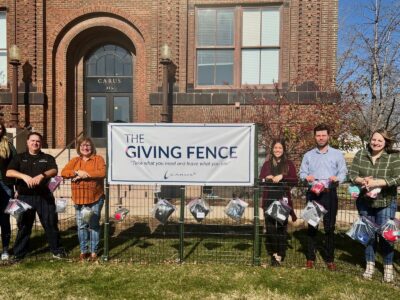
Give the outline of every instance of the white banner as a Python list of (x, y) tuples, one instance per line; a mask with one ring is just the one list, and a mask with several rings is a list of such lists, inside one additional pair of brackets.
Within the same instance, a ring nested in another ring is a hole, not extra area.
[(108, 182), (115, 184), (135, 184), (140, 185), (153, 184), (180, 185), (249, 186), (254, 184), (254, 158), (255, 124), (196, 124), (162, 123), (153, 124), (147, 123), (109, 123), (108, 128)]

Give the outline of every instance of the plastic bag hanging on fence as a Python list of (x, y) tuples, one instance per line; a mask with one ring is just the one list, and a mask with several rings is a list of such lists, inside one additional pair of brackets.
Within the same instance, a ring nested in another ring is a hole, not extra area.
[(393, 219), (395, 220), (389, 219), (386, 223), (382, 224), (379, 231), (380, 231), (383, 238), (389, 242), (391, 242), (393, 243), (397, 241), (400, 234), (399, 233), (399, 229), (400, 229), (399, 225), (399, 220)]
[(366, 246), (375, 237), (375, 233), (379, 230), (379, 226), (367, 218), (363, 216), (362, 217), (356, 220), (348, 232), (346, 232), (347, 235), (354, 240), (355, 240)]
[(84, 206), (81, 210), (82, 220), (84, 223), (89, 224), (90, 224), (91, 219), (94, 214), (93, 210), (89, 207), (88, 206)]
[(248, 203), (238, 198), (237, 198), (230, 200), (230, 201), (224, 210), (226, 214), (234, 220), (236, 221), (240, 221), (241, 217), (242, 217), (246, 207), (248, 206)]
[(61, 183), (63, 179), (64, 178), (60, 176), (57, 176), (50, 178), (48, 185), (48, 187), (50, 191), (50, 192), (54, 192), (59, 186)]
[(349, 186), (348, 188), (348, 192), (350, 195), (352, 200), (356, 200), (358, 197), (360, 193), (360, 188), (357, 186)]
[(8, 204), (6, 207), (4, 212), (11, 215), (12, 216), (18, 220), (26, 210), (31, 209), (33, 208), (28, 204), (18, 199), (10, 199)]
[(312, 184), (310, 191), (317, 195), (320, 195), (325, 189), (329, 187), (329, 180), (320, 180), (318, 181), (314, 181)]
[(152, 211), (152, 213), (153, 217), (157, 219), (160, 223), (164, 225), (168, 220), (168, 219), (175, 210), (176, 208), (168, 201), (164, 199), (159, 199), (157, 203), (155, 205)]
[(309, 201), (303, 211), (302, 210), (301, 218), (305, 221), (310, 225), (316, 228), (318, 225), (321, 219), (327, 212), (327, 211), (322, 205), (315, 201)]
[(291, 208), (286, 204), (282, 201), (274, 200), (265, 211), (265, 215), (270, 217), (274, 219), (281, 224), (284, 224), (286, 220), (287, 220), (290, 214), (291, 210)]
[(201, 222), (208, 214), (210, 211), (209, 205), (208, 204), (205, 200), (201, 198), (197, 198), (190, 201), (187, 205), (188, 208), (191, 213), (196, 220), (197, 222)]
[(56, 198), (55, 200), (56, 208), (56, 212), (59, 213), (64, 213), (66, 209), (67, 203), (67, 199), (63, 198)]
[(115, 221), (119, 222), (123, 221), (129, 212), (129, 210), (125, 208), (119, 207), (121, 208), (119, 208), (115, 211), (114, 216)]

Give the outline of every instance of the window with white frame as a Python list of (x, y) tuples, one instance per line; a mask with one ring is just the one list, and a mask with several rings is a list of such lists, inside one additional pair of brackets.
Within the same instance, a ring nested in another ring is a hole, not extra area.
[(0, 11), (0, 87), (2, 86), (6, 86), (7, 82), (7, 27), (6, 12), (4, 11)]
[[(234, 8), (198, 8), (196, 12), (196, 86), (203, 87), (229, 85), (235, 87), (246, 85), (259, 85), (272, 84), (279, 81), (280, 33), (280, 7), (236, 7)], [(240, 16), (241, 20), (237, 20), (235, 16)]]

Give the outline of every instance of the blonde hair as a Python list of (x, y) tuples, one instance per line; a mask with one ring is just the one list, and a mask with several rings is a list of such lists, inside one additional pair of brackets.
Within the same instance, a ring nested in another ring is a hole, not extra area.
[(11, 153), (10, 145), (9, 144), (9, 140), (6, 134), (6, 129), (4, 123), (0, 122), (0, 127), (2, 131), (0, 135), (0, 158), (6, 159), (10, 157)]

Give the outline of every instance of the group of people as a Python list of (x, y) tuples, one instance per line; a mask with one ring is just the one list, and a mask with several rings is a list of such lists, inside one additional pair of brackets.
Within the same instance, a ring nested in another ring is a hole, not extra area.
[[(360, 216), (365, 216), (379, 226), (394, 218), (397, 208), (397, 188), (400, 184), (400, 155), (392, 149), (394, 140), (388, 131), (381, 129), (374, 131), (366, 148), (357, 152), (348, 171), (343, 153), (329, 145), (330, 129), (326, 124), (320, 124), (314, 128), (314, 135), (316, 147), (306, 153), (302, 160), (299, 173), (300, 180), (308, 183), (309, 187), (306, 194), (306, 201), (316, 201), (328, 212), (323, 216), (324, 240), (322, 255), (329, 270), (337, 270), (334, 262), (335, 238), (334, 234), (338, 207), (337, 186), (348, 178), (353, 184), (359, 187), (360, 191), (356, 204)], [(299, 181), (293, 161), (289, 160), (283, 140), (272, 141), (271, 153), (263, 165), (259, 177), (265, 182), (262, 205), (265, 212), (273, 201), (285, 199), (292, 209), (291, 218), (294, 223), (298, 219), (294, 212), (290, 189)], [(267, 254), (271, 257), (271, 265), (279, 265), (285, 258), (287, 246), (287, 227), (288, 221), (281, 223), (265, 213), (266, 241)], [(365, 251), (366, 268), (363, 277), (367, 279), (371, 279), (375, 270), (375, 255), (378, 243), (382, 250), (384, 266), (384, 282), (390, 282), (394, 281), (393, 263), (394, 245), (376, 235), (366, 246)], [(310, 269), (314, 267), (316, 256), (315, 246), (318, 227), (308, 225), (307, 232), (306, 267)], [(320, 193), (313, 192), (312, 185), (319, 181), (329, 182)], [(377, 196), (371, 197), (369, 191), (377, 188), (381, 189)]]
[[(377, 130), (372, 135), (367, 148), (357, 152), (348, 172), (343, 154), (329, 145), (330, 130), (327, 125), (321, 124), (314, 128), (314, 135), (316, 147), (305, 154), (302, 160), (299, 173), (300, 180), (307, 182), (310, 186), (306, 195), (307, 201), (317, 201), (328, 212), (322, 217), (325, 236), (323, 257), (329, 270), (335, 270), (334, 255), (335, 246), (334, 235), (338, 205), (337, 186), (348, 178), (353, 184), (359, 186), (360, 192), (356, 202), (360, 216), (366, 216), (379, 226), (394, 218), (397, 208), (397, 188), (400, 184), (400, 155), (392, 149), (394, 140), (386, 130)], [(16, 198), (33, 207), (22, 214), (17, 223), (18, 230), (13, 249), (15, 260), (23, 259), (29, 251), (29, 241), (36, 212), (45, 231), (50, 249), (54, 258), (64, 258), (66, 254), (60, 243), (60, 239), (55, 199), (48, 185), (51, 178), (57, 175), (58, 168), (54, 157), (41, 151), (43, 139), (40, 133), (32, 132), (28, 135), (26, 152), (17, 154), (15, 148), (7, 138), (4, 124), (0, 123), (0, 217), (1, 237), (3, 249), (0, 259), (8, 261), (11, 231), (10, 226), (10, 215), (4, 212), (10, 198)], [(61, 176), (66, 179), (71, 179), (72, 199), (74, 203), (80, 251), (79, 260), (97, 260), (100, 235), (100, 219), (104, 198), (105, 160), (97, 154), (93, 141), (87, 137), (82, 137), (77, 142), (77, 156), (68, 162), (61, 172)], [(260, 177), (265, 183), (262, 206), (265, 211), (274, 201), (285, 199), (288, 206), (292, 208), (290, 213), (293, 223), (298, 219), (293, 209), (290, 189), (299, 181), (294, 163), (289, 159), (284, 140), (277, 140), (272, 142), (271, 152), (268, 159), (262, 166)], [(287, 220), (282, 223), (266, 214), (265, 218), (267, 251), (271, 258), (271, 265), (279, 265), (285, 260), (287, 245)], [(382, 238), (374, 238), (365, 248), (366, 269), (363, 276), (368, 279), (372, 278), (375, 268), (375, 254), (378, 241), (383, 252), (384, 268), (384, 281), (389, 282), (393, 281), (393, 245)], [(307, 233), (306, 268), (313, 268), (316, 259), (315, 246), (318, 227), (308, 225)], [(319, 193), (313, 193), (310, 185), (323, 180), (330, 183)], [(368, 192), (375, 188), (380, 188), (379, 196), (371, 198)], [(90, 212), (90, 219), (83, 215), (88, 208)]]
[[(35, 132), (29, 133), (27, 139), (27, 151), (18, 154), (11, 142), (7, 139), (5, 126), (1, 122), (0, 130), (0, 220), (2, 244), (3, 248), (1, 259), (6, 260), (10, 259), (9, 248), (11, 232), (10, 227), (10, 215), (4, 212), (11, 198), (15, 198), (28, 204), (31, 208), (22, 213), (17, 220), (18, 231), (13, 247), (14, 260), (21, 260), (28, 254), (30, 237), (35, 219), (37, 213), (46, 235), (50, 250), (54, 258), (66, 258), (66, 253), (60, 242), (60, 236), (58, 226), (58, 216), (56, 210), (56, 201), (49, 187), (50, 179), (58, 174), (58, 168), (54, 157), (41, 151), (43, 140), (42, 134)], [(101, 211), (104, 201), (105, 160), (97, 154), (95, 146), (91, 138), (83, 137), (78, 140), (76, 149), (78, 156), (69, 161), (61, 172), (62, 178), (71, 179), (72, 199), (74, 203), (80, 251), (79, 260), (97, 260), (100, 237), (100, 221)], [(85, 209), (90, 212), (88, 217), (84, 217), (83, 213)]]

